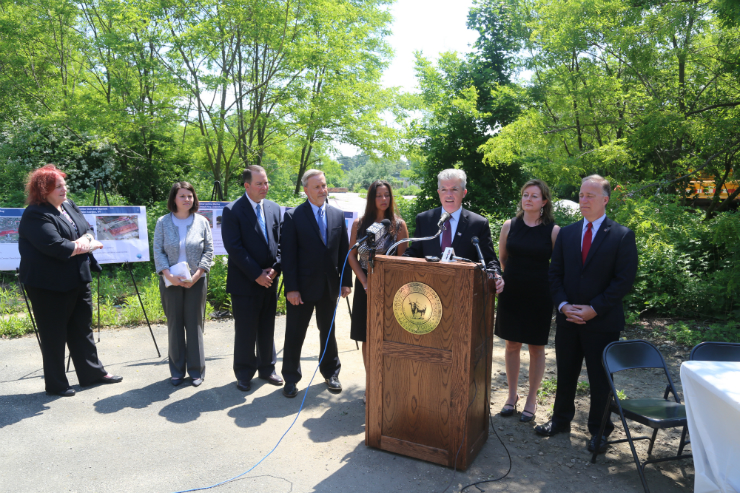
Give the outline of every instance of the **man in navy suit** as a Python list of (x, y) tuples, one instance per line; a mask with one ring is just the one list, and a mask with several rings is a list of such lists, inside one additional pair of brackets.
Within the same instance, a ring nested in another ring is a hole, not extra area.
[(269, 182), (264, 169), (259, 166), (247, 166), (242, 175), (245, 191), (244, 195), (224, 208), (222, 220), (222, 237), (224, 246), (229, 255), (228, 264), (227, 291), (231, 296), (235, 327), (234, 359), (233, 366), (239, 390), (247, 391), (251, 390), (251, 380), (255, 374), (274, 385), (282, 385), (283, 381), (275, 372), (276, 354), (274, 347), (274, 329), (277, 300), (277, 279), (281, 271), (280, 236), (281, 226), (280, 205), (265, 199), (269, 188)]
[(486, 218), (462, 207), (462, 202), (467, 193), (466, 184), (467, 178), (465, 172), (459, 169), (446, 169), (438, 174), (438, 191), (441, 207), (417, 214), (415, 236), (421, 238), (435, 235), (438, 231), (438, 223), (444, 210), (452, 215), (444, 224), (445, 229), (438, 239), (423, 241), (414, 241), (404, 254), (405, 256), (422, 258), (428, 256), (441, 257), (446, 247), (452, 247), (456, 256), (477, 261), (479, 256), (471, 241), (474, 236), (479, 237), (479, 245), (490, 276), (496, 275), (496, 293), (502, 292), (504, 285), (498, 260), (494, 250), (489, 223)]
[[(348, 253), (349, 243), (343, 211), (327, 204), (328, 191), (324, 172), (313, 169), (305, 172), (301, 181), (308, 200), (294, 209), (286, 211), (282, 228), (281, 253), (287, 304), (286, 330), (282, 374), (285, 380), (284, 395), (292, 399), (297, 393), (297, 382), (301, 380), (300, 355), (308, 326), (315, 309), (323, 358), (320, 365), (320, 370), (330, 391), (336, 393), (341, 392), (342, 388), (338, 378), (341, 366), (334, 332), (331, 325), (340, 289), (340, 273)], [(347, 266), (342, 279), (341, 296), (346, 298), (351, 292), (351, 269)]]
[(592, 175), (583, 179), (579, 195), (580, 208), (584, 219), (561, 229), (554, 247), (549, 273), (553, 301), (557, 309), (556, 353), (557, 361), (557, 388), (552, 420), (534, 428), (537, 434), (547, 436), (570, 431), (570, 424), (575, 414), (575, 397), (578, 378), (585, 358), (591, 395), (588, 428), (592, 436), (587, 449), (592, 452), (597, 448), (602, 452), (605, 448), (606, 437), (615, 429), (610, 420), (605, 429), (606, 436), (598, 435), (610, 388), (602, 363), (602, 352), (608, 344), (618, 340), (625, 323), (622, 300), (632, 287), (639, 266), (634, 232), (606, 217), (605, 210), (611, 191), (609, 182), (600, 176)]

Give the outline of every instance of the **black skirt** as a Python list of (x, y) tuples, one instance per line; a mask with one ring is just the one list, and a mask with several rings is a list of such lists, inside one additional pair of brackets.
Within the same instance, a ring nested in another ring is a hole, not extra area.
[[(352, 340), (365, 342), (367, 337), (367, 294), (362, 284), (356, 276), (355, 281), (351, 323), (351, 328), (350, 337)], [(368, 273), (363, 270), (366, 274)]]

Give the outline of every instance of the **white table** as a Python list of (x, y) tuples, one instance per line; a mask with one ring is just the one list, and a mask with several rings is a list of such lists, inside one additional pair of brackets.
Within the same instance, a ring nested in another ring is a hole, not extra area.
[(687, 361), (682, 364), (681, 373), (695, 473), (695, 493), (740, 493), (740, 362)]

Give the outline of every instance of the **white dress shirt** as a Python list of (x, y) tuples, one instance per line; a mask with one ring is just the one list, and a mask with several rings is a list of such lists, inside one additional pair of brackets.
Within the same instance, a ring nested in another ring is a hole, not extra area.
[(259, 204), (260, 208), (260, 211), (262, 218), (266, 225), (266, 217), (264, 211), (264, 199), (259, 202), (254, 202), (245, 191), (245, 196), (248, 200), (256, 214), (256, 209)]
[[(591, 223), (592, 225), (592, 243), (600, 227), (606, 218), (605, 214), (599, 218)], [(587, 225), (590, 223), (584, 218), (582, 229), (581, 240), (581, 251), (583, 248), (583, 239), (587, 230)], [(558, 311), (561, 311), (563, 306), (570, 303), (566, 301), (561, 303), (558, 307)]]
[(328, 226), (327, 220), (326, 209), (326, 201), (322, 205), (321, 207), (315, 206), (312, 202), (308, 201), (311, 206), (313, 213), (317, 220), (317, 223), (319, 219), (318, 212), (321, 209), (323, 212), (323, 214), (324, 230), (327, 231), (327, 242), (328, 240), (328, 230), (327, 226)]

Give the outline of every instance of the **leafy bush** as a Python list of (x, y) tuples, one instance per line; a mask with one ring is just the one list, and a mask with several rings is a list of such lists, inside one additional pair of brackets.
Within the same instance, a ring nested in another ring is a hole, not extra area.
[(693, 326), (686, 322), (681, 321), (666, 327), (666, 331), (669, 338), (682, 345), (691, 347), (706, 341), (740, 343), (740, 323), (732, 322), (711, 324), (707, 326)]
[(422, 193), (422, 189), (415, 185), (409, 185), (408, 187), (395, 189), (394, 191), (394, 195), (403, 196), (416, 196)]
[(0, 316), (25, 311), (26, 308), (21, 296), (17, 289), (11, 288), (4, 288), (0, 286)]
[(735, 319), (740, 316), (740, 213), (726, 211), (707, 221), (703, 212), (680, 205), (675, 197), (662, 195), (645, 198), (630, 198), (620, 194), (612, 197), (608, 214), (621, 224), (631, 228), (635, 232), (639, 258), (639, 269), (632, 293), (625, 298), (627, 310), (641, 313), (650, 310), (656, 314), (696, 318)]
[(32, 332), (33, 328), (29, 317), (22, 314), (18, 315), (14, 315), (0, 316), (0, 337), (18, 337)]
[(407, 199), (399, 195), (394, 195), (394, 200), (396, 203), (397, 210), (402, 219), (406, 222), (410, 236), (413, 237), (415, 230), (416, 223), (415, 222), (416, 212), (415, 203), (415, 199)]

